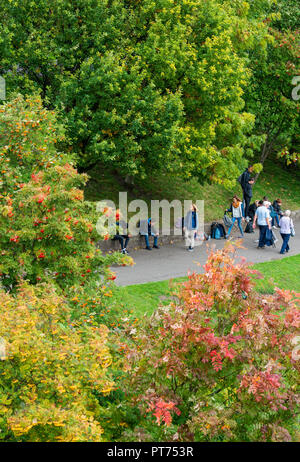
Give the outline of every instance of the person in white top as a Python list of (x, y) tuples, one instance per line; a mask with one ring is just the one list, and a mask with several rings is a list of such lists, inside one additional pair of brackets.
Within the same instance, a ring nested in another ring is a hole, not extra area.
[(232, 214), (232, 224), (229, 228), (227, 233), (226, 238), (228, 238), (230, 234), (236, 220), (238, 221), (238, 224), (241, 235), (239, 236), (241, 237), (245, 236), (244, 235), (241, 223), (244, 221), (244, 206), (242, 202), (238, 197), (238, 196), (234, 195), (230, 208), (227, 209), (226, 212), (231, 212)]
[(255, 213), (253, 227), (254, 230), (256, 227), (256, 223), (259, 227), (259, 241), (258, 248), (262, 249), (265, 248), (266, 238), (266, 236), (268, 228), (271, 229), (271, 225), (270, 214), (268, 208), (270, 203), (267, 201), (259, 201), (258, 207)]
[(294, 226), (293, 223), (292, 219), (290, 218), (291, 212), (290, 210), (286, 210), (281, 218), (279, 222), (280, 229), (280, 233), (282, 237), (283, 241), (282, 248), (281, 246), (280, 254), (284, 254), (290, 251), (289, 243), (291, 232)]

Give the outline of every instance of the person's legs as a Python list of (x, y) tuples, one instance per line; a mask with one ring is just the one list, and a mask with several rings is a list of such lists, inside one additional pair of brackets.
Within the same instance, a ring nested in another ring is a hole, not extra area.
[(146, 247), (148, 250), (151, 249), (149, 243), (149, 236), (147, 235), (144, 236), (145, 238)]
[(188, 230), (186, 228), (185, 233), (185, 240), (186, 246), (190, 247), (191, 245), (190, 235)]
[(281, 236), (283, 240), (282, 246), (280, 252), (282, 254), (284, 254), (286, 249), (286, 242), (285, 237), (286, 235), (281, 233)]
[(154, 236), (154, 242), (153, 246), (154, 248), (158, 248), (158, 236)]
[(261, 247), (265, 247), (265, 242), (266, 234), (268, 226), (266, 225), (260, 225), (259, 228), (260, 233), (259, 238), (259, 242), (258, 247), (263, 248)]
[(126, 250), (130, 239), (128, 236), (129, 235), (124, 235), (123, 236), (125, 239), (124, 249), (125, 248)]
[[(122, 241), (122, 243), (120, 239), (120, 241), (122, 248), (122, 253), (124, 254), (128, 253), (127, 251), (127, 247), (129, 240), (129, 239), (128, 235), (121, 235)], [(125, 239), (125, 244), (124, 242)]]
[(236, 219), (234, 216), (232, 219), (232, 224), (229, 228), (227, 234), (227, 236), (228, 238), (231, 232), (233, 227), (236, 220)]
[(123, 237), (119, 235), (115, 235), (113, 239), (111, 240), (116, 240), (120, 242), (121, 250), (123, 249)]
[(283, 254), (287, 251), (289, 250), (289, 246), (288, 243), (290, 238), (290, 234), (281, 234), (283, 241), (283, 243), (281, 248), (280, 253)]
[(190, 244), (192, 250), (194, 248), (195, 236), (195, 230), (191, 230), (190, 233), (190, 241), (191, 243)]
[(286, 234), (285, 241), (285, 250), (287, 253), (290, 249), (289, 244), (290, 234)]
[(274, 216), (273, 218), (272, 216), (272, 226), (275, 226), (275, 221), (278, 228), (279, 226), (279, 218), (277, 212)]
[(243, 218), (238, 218), (237, 220), (238, 220), (239, 231), (240, 230), (242, 236), (244, 236), (243, 230), (241, 225), (242, 219)]
[(290, 238), (291, 234), (289, 234), (287, 240), (286, 248), (286, 252), (288, 252), (290, 250), (289, 243)]
[(244, 194), (244, 203), (245, 213), (245, 217), (247, 217), (249, 213), (249, 209), (251, 198), (248, 196)]

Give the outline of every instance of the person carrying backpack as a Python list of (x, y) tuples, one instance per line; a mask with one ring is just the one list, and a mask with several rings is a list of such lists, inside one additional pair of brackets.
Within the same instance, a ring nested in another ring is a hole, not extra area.
[(232, 203), (229, 209), (226, 210), (226, 212), (231, 212), (232, 214), (232, 223), (228, 230), (226, 237), (227, 238), (228, 238), (230, 234), (236, 220), (238, 221), (238, 224), (241, 235), (240, 237), (244, 236), (243, 230), (241, 224), (243, 220), (244, 222), (244, 206), (241, 200), (235, 195), (232, 200)]
[(282, 248), (281, 246), (280, 254), (288, 253), (290, 249), (289, 244), (290, 237), (295, 234), (294, 229), (294, 227), (292, 219), (290, 218), (291, 212), (290, 210), (286, 210), (284, 214), (281, 218), (279, 222), (280, 228), (280, 233), (282, 237), (283, 241)]
[(191, 204), (190, 210), (187, 214), (184, 220), (184, 230), (185, 234), (186, 244), (188, 247), (188, 251), (193, 251), (194, 249), (195, 233), (196, 235), (199, 224), (199, 220), (197, 208), (195, 204)]

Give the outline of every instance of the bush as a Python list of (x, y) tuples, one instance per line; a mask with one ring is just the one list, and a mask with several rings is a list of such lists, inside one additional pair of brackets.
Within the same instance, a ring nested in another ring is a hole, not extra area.
[(180, 290), (179, 302), (157, 310), (136, 335), (134, 347), (128, 347), (127, 354), (131, 368), (126, 389), (133, 405), (139, 407), (142, 414), (139, 425), (125, 433), (124, 439), (198, 441), (290, 441), (297, 438), (296, 425), (296, 406), (300, 398), (296, 393), (299, 370), (299, 363), (292, 353), (294, 339), (300, 324), (299, 312), (300, 296), (292, 292), (276, 289), (276, 295), (261, 296), (254, 292), (251, 276), (255, 272), (243, 261), (237, 264), (234, 259), (234, 247), (229, 243), (224, 249), (211, 253), (205, 266), (205, 274), (192, 274)]
[(0, 336), (2, 340), (0, 386), (0, 439), (8, 441), (100, 441), (103, 430), (98, 421), (101, 417), (101, 409), (96, 398), (95, 393), (105, 396), (115, 387), (110, 375), (110, 366), (112, 361), (107, 345), (108, 330), (104, 325), (92, 326), (85, 324), (81, 325), (71, 322), (71, 309), (68, 302), (65, 298), (58, 296), (56, 289), (50, 285), (31, 286), (23, 282), (18, 288), (16, 296), (0, 291), (1, 300), (0, 321)]
[[(55, 145), (58, 138), (63, 136), (61, 127), (56, 123), (55, 114), (42, 108), (40, 97), (25, 98), (18, 96), (1, 108), (0, 118), (1, 122), (0, 169), (2, 173), (0, 187), (0, 247), (1, 251), (0, 274), (3, 286), (12, 289), (21, 277), (28, 279), (33, 284), (42, 281), (54, 280), (63, 289), (78, 284), (86, 285), (101, 281), (101, 277), (109, 277), (108, 266), (121, 260), (117, 254), (105, 256), (94, 246), (100, 237), (94, 227), (99, 217), (96, 213), (95, 205), (84, 200), (82, 189), (87, 181), (87, 175), (79, 174), (72, 165), (70, 156), (57, 152)], [(130, 262), (130, 258), (122, 257), (123, 264)]]

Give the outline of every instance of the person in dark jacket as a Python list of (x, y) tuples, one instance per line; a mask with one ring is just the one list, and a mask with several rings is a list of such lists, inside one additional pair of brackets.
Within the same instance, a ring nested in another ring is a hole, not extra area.
[(245, 185), (244, 183), (243, 194), (244, 206), (245, 212), (245, 216), (246, 218), (249, 217), (249, 208), (252, 196), (253, 196), (252, 187), (254, 183), (254, 179), (252, 178), (251, 177)]
[(128, 253), (127, 248), (131, 235), (129, 234), (128, 233), (128, 223), (125, 223), (125, 221), (121, 219), (121, 214), (119, 209), (117, 209), (116, 212), (116, 226), (117, 230), (115, 235), (112, 239), (112, 240), (116, 240), (120, 241), (121, 251), (124, 255)]
[(282, 202), (281, 199), (277, 198), (279, 199), (274, 200), (273, 205), (273, 212), (272, 221), (272, 225), (276, 230), (275, 221), (276, 221), (278, 229), (279, 227), (279, 221), (280, 219), (283, 215), (283, 213), (281, 209)]
[(242, 175), (240, 181), (240, 183), (243, 190), (244, 188), (244, 186), (248, 183), (251, 178), (251, 175), (253, 171), (253, 166), (251, 165), (249, 165), (245, 170)]
[(254, 166), (250, 165), (245, 170), (241, 177), (240, 182), (243, 192), (244, 210), (246, 219), (247, 219), (249, 211), (249, 207), (253, 193), (252, 192), (252, 186), (254, 182), (254, 181), (251, 177), (251, 175), (253, 171), (253, 167)]

